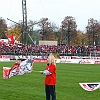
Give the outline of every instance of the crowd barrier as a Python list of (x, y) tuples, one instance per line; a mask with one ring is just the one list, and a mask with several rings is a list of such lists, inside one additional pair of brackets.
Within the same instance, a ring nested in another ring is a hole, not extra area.
[[(100, 57), (86, 57), (72, 56), (60, 56), (60, 58), (58, 59), (56, 59), (56, 63), (71, 63), (84, 64), (100, 64)], [(47, 57), (43, 56), (45, 57), (41, 56), (31, 56), (33, 55), (28, 56), (24, 56), (20, 55), (21, 56), (14, 55), (16, 56), (12, 55), (8, 56), (9, 55), (1, 55), (0, 57), (0, 61), (7, 61), (16, 60), (20, 60), (29, 58), (34, 59), (34, 62), (47, 62)]]

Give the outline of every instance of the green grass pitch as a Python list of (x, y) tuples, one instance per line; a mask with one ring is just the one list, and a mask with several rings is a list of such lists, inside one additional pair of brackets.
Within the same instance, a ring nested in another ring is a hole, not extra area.
[[(56, 69), (57, 75), (57, 79), (56, 90), (57, 100), (100, 100), (100, 89), (93, 91), (90, 92), (85, 90), (80, 87), (79, 83), (84, 82), (100, 82), (100, 66), (98, 63), (97, 65), (91, 64), (77, 64), (57, 63), (57, 71)], [(45, 75), (43, 75), (37, 72), (32, 71), (32, 73), (28, 73), (23, 75), (18, 76), (14, 76), (9, 79), (3, 79), (3, 67), (10, 67), (15, 63), (13, 62), (0, 62), (0, 100), (45, 100), (45, 96), (44, 81)], [(46, 63), (36, 63), (35, 61), (33, 69), (37, 71), (40, 70), (40, 71), (45, 69)]]

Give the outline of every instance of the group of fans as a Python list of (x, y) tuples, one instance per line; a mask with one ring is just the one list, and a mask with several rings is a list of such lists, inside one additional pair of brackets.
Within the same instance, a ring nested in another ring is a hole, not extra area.
[(49, 53), (47, 52), (51, 53), (49, 52), (56, 53), (77, 53), (84, 54), (88, 54), (92, 51), (100, 51), (100, 46), (68, 46), (64, 44), (65, 45), (56, 45), (58, 46), (52, 45), (53, 46), (45, 45), (37, 45), (31, 44), (29, 45), (16, 43), (14, 44), (2, 42), (0, 42), (0, 52), (3, 53), (8, 53), (6, 52), (11, 53), (27, 53), (25, 52), (30, 53), (34, 53), (32, 54), (37, 53)]

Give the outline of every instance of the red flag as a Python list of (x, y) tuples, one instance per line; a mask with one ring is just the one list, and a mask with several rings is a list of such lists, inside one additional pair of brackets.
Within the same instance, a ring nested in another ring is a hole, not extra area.
[(10, 43), (14, 43), (15, 39), (15, 36), (7, 36)]

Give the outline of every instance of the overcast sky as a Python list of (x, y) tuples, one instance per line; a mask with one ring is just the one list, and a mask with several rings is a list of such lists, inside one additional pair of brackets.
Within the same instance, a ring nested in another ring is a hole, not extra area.
[[(88, 20), (88, 19), (92, 18), (98, 21), (100, 21), (100, 0), (26, 0), (27, 12), (27, 20), (39, 21), (42, 18), (46, 18), (46, 17), (59, 26), (60, 26), (62, 21), (63, 21), (66, 16), (71, 16), (75, 18), (76, 22), (77, 26), (78, 25), (77, 29), (81, 29), (79, 30), (84, 31), (86, 26), (87, 26)], [(22, 0), (0, 0), (0, 17), (1, 17), (6, 20), (7, 20), (7, 24), (12, 23), (6, 19), (8, 18), (16, 22), (19, 22), (19, 20), (22, 20)]]

